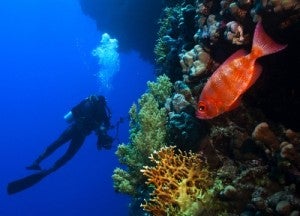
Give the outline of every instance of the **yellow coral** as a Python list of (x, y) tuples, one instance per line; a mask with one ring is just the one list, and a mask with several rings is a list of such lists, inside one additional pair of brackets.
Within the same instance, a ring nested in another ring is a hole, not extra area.
[(210, 173), (206, 167), (206, 163), (201, 159), (200, 155), (190, 152), (188, 153), (180, 151), (176, 155), (173, 147), (163, 147), (160, 151), (152, 153), (150, 160), (155, 163), (154, 167), (145, 166), (141, 171), (147, 178), (146, 184), (153, 185), (155, 189), (151, 195), (151, 199), (144, 204), (141, 205), (145, 210), (151, 212), (154, 216), (177, 215), (197, 215), (201, 210), (201, 205), (207, 201), (208, 190), (213, 183)]

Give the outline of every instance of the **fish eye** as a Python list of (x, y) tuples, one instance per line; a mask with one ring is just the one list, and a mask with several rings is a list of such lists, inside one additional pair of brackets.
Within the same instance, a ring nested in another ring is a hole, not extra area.
[(199, 106), (198, 110), (199, 108), (199, 111), (204, 111), (205, 107), (206, 106), (200, 105), (202, 106)]
[(206, 107), (203, 103), (200, 102), (198, 105), (198, 110), (201, 111), (205, 111)]

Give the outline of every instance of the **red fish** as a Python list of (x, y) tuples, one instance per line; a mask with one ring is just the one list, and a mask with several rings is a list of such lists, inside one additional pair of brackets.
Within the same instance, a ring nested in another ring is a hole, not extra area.
[(201, 119), (211, 119), (223, 113), (231, 110), (239, 106), (241, 97), (245, 91), (253, 85), (261, 74), (262, 68), (256, 61), (260, 57), (274, 53), (284, 49), (286, 45), (277, 44), (266, 34), (260, 21), (256, 26), (254, 34), (252, 49), (248, 55), (244, 50), (239, 50), (228, 58), (213, 74), (209, 79), (203, 89), (200, 96), (196, 113), (196, 116)]

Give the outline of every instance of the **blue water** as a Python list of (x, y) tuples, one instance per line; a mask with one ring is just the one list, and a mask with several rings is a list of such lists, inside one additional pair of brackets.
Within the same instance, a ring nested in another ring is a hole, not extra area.
[[(128, 215), (128, 209), (129, 197), (114, 192), (111, 176), (115, 167), (119, 165), (115, 153), (117, 142), (112, 150), (96, 151), (96, 137), (92, 134), (87, 138), (84, 145), (71, 161), (33, 187), (14, 195), (6, 195), (6, 183), (33, 173), (24, 169), (44, 150), (44, 148), (57, 138), (67, 125), (62, 116), (81, 100), (90, 94), (99, 92), (99, 84), (95, 75), (98, 70), (97, 60), (91, 55), (91, 51), (98, 45), (102, 33), (97, 30), (94, 21), (83, 15), (78, 2), (73, 0), (30, 0), (26, 1), (17, 0), (1, 1), (0, 6), (0, 68), (1, 116), (0, 171), (0, 216), (71, 216)], [(116, 122), (120, 117), (126, 117), (130, 106), (145, 90), (147, 80), (153, 80), (154, 72), (153, 66), (141, 60), (136, 52), (130, 53), (120, 53), (120, 70), (113, 79), (112, 88), (106, 95), (108, 102), (113, 114), (112, 123)], [(120, 142), (128, 142), (128, 121), (120, 126)], [(65, 146), (42, 165), (47, 167), (64, 152)]]

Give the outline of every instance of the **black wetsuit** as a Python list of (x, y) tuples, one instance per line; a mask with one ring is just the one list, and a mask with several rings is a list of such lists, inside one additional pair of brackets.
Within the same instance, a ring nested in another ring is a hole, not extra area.
[[(72, 109), (73, 123), (62, 133), (58, 139), (48, 146), (44, 153), (37, 158), (31, 166), (26, 168), (30, 170), (40, 170), (42, 171), (34, 173), (22, 178), (8, 183), (7, 188), (7, 193), (11, 195), (31, 187), (40, 181), (45, 177), (62, 166), (74, 156), (83, 144), (86, 137), (88, 135), (94, 130), (98, 136), (98, 143), (97, 141), (98, 148), (104, 148), (109, 149), (113, 140), (106, 132), (110, 125), (109, 121), (110, 119), (110, 113), (106, 106), (105, 100), (103, 96), (90, 96), (84, 100)], [(56, 161), (51, 168), (42, 170), (39, 165), (42, 160), (43, 160), (53, 153), (56, 149), (60, 147), (69, 141), (70, 141), (69, 146), (65, 154)], [(104, 141), (99, 141), (99, 139)]]
[(109, 116), (107, 112), (104, 98), (101, 96), (92, 96), (87, 98), (82, 101), (76, 106), (71, 110), (74, 119), (70, 126), (61, 134), (59, 138), (47, 147), (44, 153), (39, 156), (35, 162), (37, 164), (53, 153), (53, 152), (64, 144), (70, 141), (69, 146), (67, 150), (63, 156), (56, 161), (52, 167), (48, 169), (49, 172), (53, 172), (62, 166), (72, 158), (77, 152), (83, 144), (86, 137), (88, 135), (94, 130), (95, 130), (99, 137), (102, 134), (97, 132), (101, 126), (104, 127), (105, 131), (110, 127)]

